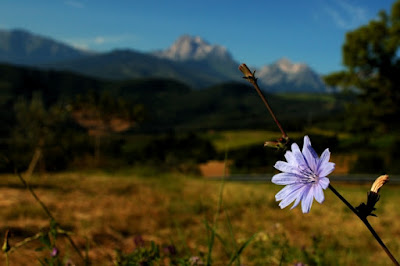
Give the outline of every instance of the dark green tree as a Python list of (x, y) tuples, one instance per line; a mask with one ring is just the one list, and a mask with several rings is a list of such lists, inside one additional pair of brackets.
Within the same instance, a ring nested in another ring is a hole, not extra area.
[(101, 138), (110, 134), (123, 132), (133, 127), (138, 123), (142, 121), (143, 115), (143, 107), (138, 104), (131, 104), (122, 98), (118, 98), (114, 96), (108, 91), (105, 90), (101, 92), (90, 91), (83, 95), (78, 95), (72, 105), (72, 115), (77, 123), (88, 131), (89, 136), (94, 137), (94, 151), (95, 163), (98, 165), (100, 161), (100, 150)]
[(347, 33), (345, 42), (342, 48), (342, 57), (345, 70), (340, 72), (333, 73), (325, 77), (325, 82), (329, 85), (358, 90), (359, 101), (349, 109), (349, 119), (348, 124), (351, 130), (358, 131), (372, 130), (376, 132), (384, 132), (389, 130), (396, 126), (400, 109), (400, 60), (399, 56), (400, 36), (400, 1), (396, 1), (393, 5), (389, 15), (384, 10), (379, 13), (378, 17), (367, 24)]
[(71, 155), (69, 151), (71, 144), (74, 140), (76, 124), (72, 121), (67, 107), (61, 104), (56, 103), (51, 106), (45, 106), (41, 93), (33, 93), (32, 98), (28, 99), (24, 97), (19, 98), (14, 104), (15, 124), (12, 130), (9, 142), (10, 160), (14, 165), (14, 167), (20, 170), (27, 170), (29, 176), (32, 173), (37, 163), (41, 163), (42, 169), (53, 170), (60, 170), (66, 167)]

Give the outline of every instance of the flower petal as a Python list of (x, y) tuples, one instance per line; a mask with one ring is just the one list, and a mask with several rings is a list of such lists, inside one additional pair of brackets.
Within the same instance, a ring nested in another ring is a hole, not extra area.
[(289, 195), (292, 191), (298, 187), (300, 188), (305, 185), (301, 184), (291, 184), (293, 185), (288, 185), (286, 186), (278, 192), (275, 196), (276, 201), (280, 201), (282, 200)]
[(330, 181), (329, 178), (325, 177), (320, 177), (319, 180), (318, 184), (322, 187), (320, 188), (326, 189), (329, 185)]
[(302, 206), (302, 211), (303, 213), (307, 213), (310, 211), (312, 204), (314, 196), (314, 192), (311, 186), (308, 186), (308, 190), (303, 192), (301, 202), (302, 200), (301, 208)]
[(307, 185), (303, 185), (303, 186), (299, 191), (299, 195), (296, 200), (292, 207), (290, 208), (292, 209), (296, 207), (300, 202), (302, 198), (304, 191), (307, 191), (308, 187)]
[(314, 186), (312, 187), (315, 200), (320, 203), (322, 203), (323, 202), (325, 198), (324, 199), (324, 194), (321, 186), (317, 184), (316, 185), (312, 185)]
[(286, 151), (285, 155), (284, 155), (288, 163), (292, 165), (297, 165), (297, 163), (295, 157), (291, 151)]
[(301, 197), (300, 192), (296, 191), (297, 192), (294, 192), (290, 194), (279, 203), (279, 207), (282, 209), (285, 208), (293, 202), (296, 198)]
[(298, 179), (299, 179), (296, 175), (289, 173), (280, 173), (273, 176), (271, 182), (278, 185), (287, 185), (295, 183), (299, 181)]
[(303, 147), (302, 152), (307, 163), (307, 164), (312, 171), (316, 172), (318, 166), (318, 162), (319, 160), (318, 155), (312, 147), (311, 144), (311, 142), (308, 136), (305, 136), (304, 139)]
[(298, 172), (298, 168), (293, 165), (283, 161), (277, 161), (274, 166), (277, 170), (282, 171), (280, 172), (292, 173), (294, 174)]
[(304, 156), (300, 150), (299, 146), (295, 143), (293, 143), (291, 147), (292, 149), (293, 156), (295, 157), (297, 164), (298, 165), (307, 165), (305, 160), (304, 157)]
[(320, 164), (323, 164), (328, 162), (330, 158), (330, 152), (328, 148), (326, 149), (325, 149), (323, 153), (321, 155), (320, 160)]
[(296, 198), (301, 197), (301, 188), (304, 186), (301, 184), (295, 184), (293, 185), (287, 186), (284, 188), (289, 188), (284, 192), (285, 196), (282, 200), (279, 205), (281, 209), (285, 208), (286, 207), (292, 203)]
[(335, 168), (335, 164), (331, 162), (327, 162), (319, 166), (318, 173), (317, 171), (318, 176), (323, 177), (325, 177), (331, 173), (332, 173)]

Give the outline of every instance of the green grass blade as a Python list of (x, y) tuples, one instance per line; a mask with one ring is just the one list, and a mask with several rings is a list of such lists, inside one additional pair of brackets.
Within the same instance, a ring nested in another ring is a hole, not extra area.
[[(224, 177), (221, 183), (219, 191), (218, 203), (217, 207), (217, 211), (214, 217), (213, 227), (212, 227), (208, 224), (207, 220), (205, 220), (205, 224), (208, 230), (211, 231), (211, 235), (209, 239), (208, 246), (208, 250), (207, 261), (206, 265), (211, 265), (212, 259), (212, 247), (213, 249), (216, 234), (215, 230), (219, 216), (219, 214), (222, 208), (223, 197), (223, 193), (225, 181), (227, 161), (228, 153), (226, 149), (225, 156), (225, 160), (224, 158), (225, 164), (224, 173)], [(224, 242), (223, 243), (222, 238), (218, 238), (222, 241), (224, 247), (225, 247)]]
[(254, 234), (244, 243), (243, 244), (236, 252), (231, 258), (228, 264), (228, 265), (232, 265), (232, 264), (243, 251), (250, 243), (255, 237), (258, 234)]
[[(233, 245), (233, 249), (236, 250), (238, 249), (236, 241), (234, 236), (232, 224), (230, 220), (230, 218), (227, 212), (225, 210), (226, 221), (227, 219), (227, 224), (231, 239)], [(237, 264), (240, 265), (240, 258), (241, 257), (237, 256)]]
[[(208, 230), (209, 233), (207, 235), (209, 236), (208, 241), (208, 253), (207, 258), (206, 265), (211, 265), (212, 263), (212, 252), (214, 244), (215, 238), (215, 231), (209, 224), (207, 220), (205, 220), (205, 225)], [(210, 234), (211, 232), (211, 236)]]
[(213, 228), (208, 224), (205, 225), (208, 226), (207, 230), (213, 231), (214, 237), (216, 237), (221, 243), (224, 249), (223, 249), (225, 253), (228, 256), (226, 257), (231, 257), (231, 251), (230, 253), (227, 247), (227, 244), (221, 236), (221, 235), (216, 232), (214, 228)]

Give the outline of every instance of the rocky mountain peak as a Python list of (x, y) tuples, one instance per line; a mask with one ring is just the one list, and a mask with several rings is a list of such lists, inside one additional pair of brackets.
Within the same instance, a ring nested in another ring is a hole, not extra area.
[(284, 57), (284, 58), (281, 59), (272, 64), (263, 66), (260, 70), (259, 74), (262, 75), (266, 75), (272, 73), (276, 74), (280, 73), (285, 74), (295, 75), (301, 72), (303, 72), (309, 70), (309, 68), (306, 64), (300, 63), (295, 63)]
[(258, 77), (261, 83), (269, 87), (273, 90), (282, 91), (284, 87), (288, 91), (305, 91), (322, 92), (326, 92), (327, 89), (324, 84), (320, 76), (315, 72), (311, 68), (305, 64), (301, 63), (292, 63), (288, 58), (283, 58), (272, 64), (263, 66), (258, 72)]
[(198, 36), (183, 35), (174, 42), (174, 44), (167, 49), (162, 51), (158, 51), (154, 53), (156, 56), (169, 59), (176, 61), (197, 60), (207, 59), (212, 57), (222, 59), (231, 59), (231, 56), (225, 47), (218, 45), (212, 45)]
[[(118, 79), (129, 79), (141, 77), (152, 77), (151, 73), (156, 73), (157, 77), (165, 77), (180, 80), (194, 87), (199, 88), (223, 82), (234, 80), (242, 80), (238, 67), (239, 63), (234, 60), (226, 48), (220, 45), (209, 43), (198, 36), (183, 35), (179, 38), (167, 49), (149, 54), (128, 50), (118, 50), (102, 53), (95, 53), (76, 49), (66, 44), (50, 38), (34, 34), (24, 30), (14, 30), (8, 31), (0, 29), (0, 62), (15, 64), (72, 71), (95, 77)], [(285, 57), (275, 62), (258, 69), (256, 74), (261, 84), (270, 92), (326, 92), (327, 89), (323, 83), (320, 76), (308, 66), (302, 63), (294, 63)], [(104, 68), (99, 67), (99, 61), (101, 64)], [(160, 60), (162, 58), (169, 60)]]
[(301, 71), (306, 69), (307, 67), (305, 64), (301, 63), (294, 63), (290, 61), (290, 60), (286, 58), (282, 58), (275, 63), (280, 70), (287, 73), (297, 73)]

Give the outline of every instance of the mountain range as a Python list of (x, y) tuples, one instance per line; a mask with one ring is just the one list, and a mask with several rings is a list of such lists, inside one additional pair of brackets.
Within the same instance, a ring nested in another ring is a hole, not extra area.
[(33, 34), (24, 30), (17, 29), (12, 31), (0, 30), (0, 61), (2, 62), (21, 65), (35, 66), (46, 63), (74, 59), (90, 55), (91, 53), (76, 49), (68, 45), (52, 39)]
[[(196, 89), (200, 89), (224, 82), (231, 81), (242, 81), (241, 74), (238, 70), (239, 64), (225, 47), (209, 43), (198, 36), (183, 35), (167, 49), (148, 53), (138, 51), (133, 49), (117, 50), (102, 53), (89, 51), (84, 51), (50, 38), (34, 34), (24, 30), (14, 30), (8, 31), (0, 30), (0, 62), (12, 64), (64, 71), (69, 71), (89, 76), (103, 79), (124, 80), (140, 78), (167, 78), (179, 80)], [(323, 93), (329, 91), (318, 74), (305, 64), (292, 62), (285, 57), (276, 62), (262, 67), (255, 72), (261, 86), (268, 92), (306, 92)]]

